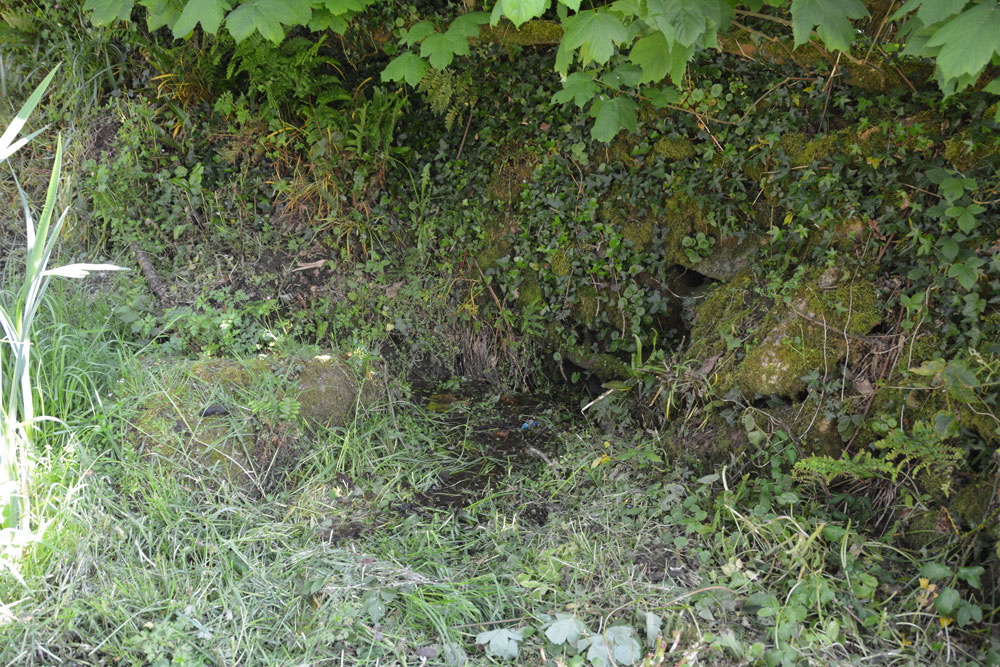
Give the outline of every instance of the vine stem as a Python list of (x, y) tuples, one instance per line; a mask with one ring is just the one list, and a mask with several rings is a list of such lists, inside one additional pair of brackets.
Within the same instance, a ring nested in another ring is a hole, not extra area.
[(470, 105), (470, 110), (467, 122), (465, 128), (460, 146), (455, 159), (456, 161), (460, 159), (463, 152), (466, 141), (471, 124), (473, 113), (473, 109)]

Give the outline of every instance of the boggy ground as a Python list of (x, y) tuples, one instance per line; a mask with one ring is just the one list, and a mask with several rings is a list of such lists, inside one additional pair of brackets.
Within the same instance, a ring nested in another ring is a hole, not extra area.
[[(400, 384), (379, 401), (358, 410), (341, 426), (294, 430), (295, 446), (264, 494), (230, 479), (200, 458), (151, 457), (136, 446), (142, 400), (107, 400), (79, 430), (86, 443), (44, 469), (78, 491), (24, 567), (25, 587), (6, 579), (0, 646), (2, 664), (303, 665), (442, 665), (511, 663), (544, 665), (787, 664), (868, 660), (885, 664), (977, 663), (988, 657), (989, 639), (955, 635), (933, 611), (934, 585), (921, 580), (921, 563), (867, 537), (829, 506), (805, 500), (795, 490), (776, 455), (763, 453), (731, 461), (700, 477), (680, 459), (666, 460), (657, 432), (618, 437), (579, 411), (592, 398), (497, 394), (483, 384), (455, 379), (428, 389)], [(140, 354), (124, 366), (120, 384), (157, 394), (158, 367)], [(274, 387), (260, 379), (246, 394), (263, 396)], [(280, 422), (283, 413), (256, 405), (258, 413)]]

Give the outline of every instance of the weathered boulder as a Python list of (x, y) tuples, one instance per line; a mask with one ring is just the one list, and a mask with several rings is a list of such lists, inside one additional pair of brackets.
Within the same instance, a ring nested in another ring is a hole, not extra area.
[(242, 360), (219, 359), (165, 363), (152, 368), (135, 386), (123, 387), (118, 400), (138, 403), (140, 413), (133, 426), (139, 452), (211, 490), (228, 485), (248, 491), (265, 491), (278, 466), (289, 462), (305, 429), (351, 423), (360, 407), (370, 405), (380, 397), (381, 379), (365, 363), (356, 363), (348, 356), (327, 354)]
[(836, 367), (862, 337), (881, 321), (874, 285), (866, 279), (841, 276), (834, 270), (810, 272), (795, 291), (783, 302), (770, 303), (750, 289), (749, 278), (740, 278), (718, 288), (697, 307), (691, 334), (690, 354), (695, 358), (703, 360), (715, 358), (712, 370), (715, 375), (716, 389), (723, 393), (735, 387), (747, 395), (794, 397), (806, 388), (804, 377), (813, 372), (823, 375), (837, 372)]

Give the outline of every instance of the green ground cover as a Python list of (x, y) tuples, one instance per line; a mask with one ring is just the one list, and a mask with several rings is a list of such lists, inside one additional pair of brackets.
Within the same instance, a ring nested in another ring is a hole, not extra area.
[[(17, 1), (0, 10), (0, 120), (5, 124), (55, 62), (61, 66), (26, 131), (51, 126), (8, 161), (29, 202), (45, 202), (58, 130), (66, 145), (57, 203), (70, 209), (52, 262), (116, 263), (132, 270), (50, 285), (32, 329), (32, 400), (38, 420), (32, 430), (32, 504), (40, 538), (0, 572), (0, 665), (335, 665), (1000, 664), (1000, 510), (996, 378), (1000, 370), (997, 99), (978, 85), (943, 99), (926, 60), (900, 58), (895, 20), (851, 22), (861, 41), (841, 59), (812, 42), (796, 48), (775, 17), (743, 14), (715, 51), (696, 52), (664, 101), (640, 85), (624, 51), (563, 81), (552, 70), (562, 33), (553, 14), (514, 31), (506, 24), (467, 37), (469, 52), (403, 86), (380, 77), (388, 62), (428, 39), (433, 63), (457, 8), (431, 3), (373, 5), (337, 34), (287, 26), (281, 39), (195, 31), (182, 40), (139, 21), (95, 27), (91, 18), (115, 3)], [(0, 299), (7, 310), (20, 289), (27, 237), (14, 179), (0, 179), (0, 246), (6, 259)], [(627, 131), (605, 136), (611, 107), (620, 111)], [(2, 355), (5, 392), (14, 369)]]

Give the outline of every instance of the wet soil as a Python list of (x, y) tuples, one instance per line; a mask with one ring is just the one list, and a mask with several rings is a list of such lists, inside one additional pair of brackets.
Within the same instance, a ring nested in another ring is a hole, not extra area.
[(320, 527), (321, 536), (330, 541), (349, 540), (410, 515), (426, 516), (434, 512), (463, 513), (463, 519), (473, 520), (467, 511), (490, 496), (502, 504), (506, 504), (526, 521), (538, 526), (546, 524), (554, 508), (543, 502), (528, 502), (509, 482), (513, 473), (529, 474), (558, 460), (560, 442), (554, 429), (566, 427), (565, 418), (576, 410), (577, 398), (526, 394), (491, 395), (488, 382), (466, 381), (459, 387), (442, 391), (427, 387), (417, 387), (413, 401), (425, 409), (437, 414), (452, 437), (444, 446), (455, 458), (466, 462), (466, 466), (442, 474), (426, 488), (400, 489), (400, 496), (407, 499), (375, 507), (374, 499), (357, 499), (364, 508), (344, 497), (355, 509), (338, 516), (329, 516)]

